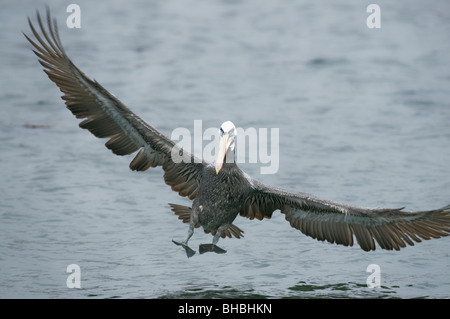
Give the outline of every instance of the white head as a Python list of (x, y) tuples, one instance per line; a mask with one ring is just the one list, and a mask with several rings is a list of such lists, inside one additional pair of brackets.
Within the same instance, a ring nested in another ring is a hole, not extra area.
[(234, 159), (234, 154), (236, 134), (237, 134), (236, 128), (231, 121), (226, 121), (221, 125), (220, 130), (220, 140), (219, 149), (215, 165), (216, 173), (217, 175), (223, 165), (225, 157), (230, 150), (233, 155), (232, 161)]

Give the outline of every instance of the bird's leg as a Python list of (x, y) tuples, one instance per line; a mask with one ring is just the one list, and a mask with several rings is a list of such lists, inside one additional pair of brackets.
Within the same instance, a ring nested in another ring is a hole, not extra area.
[(189, 240), (192, 236), (194, 232), (194, 225), (191, 223), (189, 228), (187, 238), (182, 242), (178, 242), (174, 240), (171, 241), (177, 245), (182, 246), (185, 250), (188, 258), (193, 256), (195, 253), (195, 251), (191, 249), (188, 245), (188, 242)]
[(216, 233), (213, 238), (212, 244), (200, 244), (199, 248), (200, 254), (202, 254), (206, 252), (214, 252), (220, 254), (226, 253), (226, 250), (223, 249), (216, 245), (220, 238), (222, 233), (223, 229), (221, 226)]

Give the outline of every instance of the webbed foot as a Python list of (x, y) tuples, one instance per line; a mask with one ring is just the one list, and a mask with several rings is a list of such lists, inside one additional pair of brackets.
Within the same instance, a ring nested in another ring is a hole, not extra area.
[(187, 245), (185, 243), (174, 241), (176, 240), (172, 240), (173, 243), (179, 246), (182, 246), (185, 250), (188, 258), (192, 257), (196, 252)]
[(206, 252), (214, 252), (219, 254), (223, 254), (227, 252), (227, 251), (214, 244), (200, 244), (199, 246), (199, 250), (200, 254), (202, 254)]

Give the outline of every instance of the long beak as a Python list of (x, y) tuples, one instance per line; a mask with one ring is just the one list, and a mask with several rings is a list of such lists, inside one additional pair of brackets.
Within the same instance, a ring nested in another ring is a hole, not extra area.
[(221, 137), (219, 145), (219, 149), (216, 160), (215, 165), (216, 174), (218, 174), (222, 167), (224, 162), (225, 156), (230, 145), (232, 140), (230, 136), (227, 134), (223, 134)]

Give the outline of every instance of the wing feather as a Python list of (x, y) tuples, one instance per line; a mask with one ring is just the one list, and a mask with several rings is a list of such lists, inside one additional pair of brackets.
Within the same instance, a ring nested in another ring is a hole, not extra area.
[[(376, 242), (382, 249), (393, 250), (398, 250), (414, 243), (433, 238), (438, 238), (450, 235), (450, 205), (435, 210), (411, 212), (403, 211), (403, 208), (387, 209), (374, 209), (358, 207), (334, 202), (317, 198), (308, 194), (291, 192), (265, 185), (256, 181), (252, 180), (253, 189), (248, 196), (240, 211), (240, 215), (252, 219), (256, 217), (259, 219), (270, 218), (274, 210), (280, 210), (292, 227), (297, 229), (306, 235), (319, 240), (347, 246), (353, 246), (353, 237), (364, 251), (376, 250)], [(255, 211), (261, 213), (256, 216)]]
[(35, 40), (24, 34), (33, 47), (33, 51), (37, 56), (47, 75), (59, 88), (64, 93), (62, 97), (68, 109), (78, 118), (84, 120), (79, 123), (80, 127), (89, 131), (98, 138), (109, 138), (104, 145), (116, 155), (128, 155), (137, 152), (130, 164), (130, 169), (138, 171), (144, 171), (151, 167), (160, 166), (166, 171), (164, 176), (165, 182), (181, 195), (193, 199), (197, 192), (197, 182), (200, 178), (202, 170), (206, 163), (196, 158), (188, 152), (183, 152), (183, 162), (175, 164), (171, 155), (172, 150), (178, 151), (176, 144), (154, 128), (143, 121), (97, 82), (89, 78), (74, 65), (67, 55), (61, 42), (56, 21), (52, 19), (48, 8), (47, 11), (47, 27), (43, 22), (38, 11), (37, 20), (40, 31), (40, 34), (28, 18), (28, 22)]

